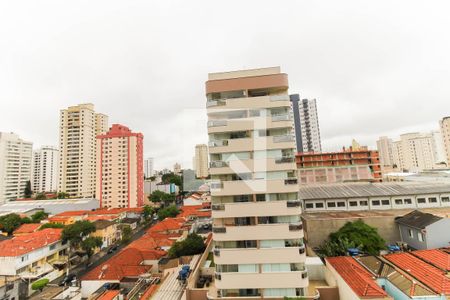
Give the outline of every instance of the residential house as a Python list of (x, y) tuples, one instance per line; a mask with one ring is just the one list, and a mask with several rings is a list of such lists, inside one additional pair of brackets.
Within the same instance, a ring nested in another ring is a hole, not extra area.
[(91, 237), (99, 237), (102, 239), (103, 243), (101, 247), (101, 249), (106, 248), (110, 246), (120, 239), (120, 232), (118, 231), (117, 224), (114, 222), (107, 220), (98, 220), (94, 222), (93, 222), (95, 226), (96, 230), (95, 232), (90, 234)]
[(55, 278), (62, 274), (65, 263), (67, 259), (66, 252), (68, 245), (61, 242), (61, 235), (62, 229), (47, 228), (40, 231), (14, 237), (10, 239), (0, 242), (0, 275), (5, 276), (18, 276), (22, 279), (31, 283), (43, 277)]
[(38, 223), (32, 223), (28, 224), (23, 224), (18, 227), (13, 233), (14, 236), (19, 236), (29, 234), (38, 231), (42, 224)]
[(396, 218), (395, 222), (397, 223), (400, 233), (401, 240), (411, 248), (420, 250), (444, 247), (448, 246), (450, 242), (450, 218), (442, 217), (416, 210), (415, 210), (401, 217)]

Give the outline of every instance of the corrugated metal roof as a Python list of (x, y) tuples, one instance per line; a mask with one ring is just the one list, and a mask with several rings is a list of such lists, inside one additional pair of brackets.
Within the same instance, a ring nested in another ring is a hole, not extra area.
[(300, 186), (299, 191), (299, 196), (302, 200), (325, 199), (352, 198), (366, 197), (389, 196), (442, 193), (450, 193), (450, 184), (444, 183), (432, 183), (390, 182), (384, 183), (349, 183), (327, 184)]

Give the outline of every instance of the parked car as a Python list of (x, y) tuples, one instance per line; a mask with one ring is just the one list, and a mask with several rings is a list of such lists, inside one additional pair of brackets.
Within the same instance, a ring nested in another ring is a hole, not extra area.
[(108, 249), (108, 254), (110, 254), (118, 250), (118, 245), (114, 245)]
[(64, 286), (71, 283), (72, 281), (76, 279), (76, 275), (74, 274), (69, 274), (65, 276), (64, 277), (61, 281), (60, 280), (59, 286)]

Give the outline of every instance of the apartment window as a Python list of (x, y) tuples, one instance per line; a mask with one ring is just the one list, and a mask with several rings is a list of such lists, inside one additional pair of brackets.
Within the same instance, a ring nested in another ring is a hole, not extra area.
[(395, 204), (398, 205), (402, 205), (403, 204), (403, 200), (401, 199), (395, 199)]
[(424, 240), (423, 234), (420, 232), (418, 232), (418, 240), (421, 242), (425, 241)]
[(408, 229), (408, 234), (410, 238), (413, 238), (413, 231), (410, 229)]
[(324, 208), (324, 204), (322, 203), (315, 203), (315, 207), (318, 208)]
[(412, 204), (412, 199), (408, 198), (404, 199), (404, 204)]
[(381, 200), (381, 204), (385, 206), (386, 206), (390, 205), (390, 200)]
[(306, 203), (305, 207), (307, 208), (305, 209), (313, 209), (314, 208), (314, 204), (312, 203)]
[(334, 202), (327, 202), (327, 207), (332, 208), (336, 207), (336, 203)]
[(350, 207), (354, 207), (358, 206), (358, 205), (357, 201), (349, 201), (349, 205)]
[(23, 262), (27, 260), (28, 260), (28, 255), (25, 255), (21, 257), (21, 261)]
[(450, 202), (450, 197), (441, 197), (441, 202)]
[(366, 200), (363, 200), (359, 201), (360, 206), (368, 206), (368, 201)]
[(437, 203), (437, 198), (435, 197), (429, 197), (428, 199), (429, 203)]
[(380, 204), (380, 200), (373, 200), (372, 203), (373, 206), (379, 206)]
[(419, 203), (423, 203), (421, 204), (426, 203), (426, 199), (424, 198), (417, 198), (417, 202)]

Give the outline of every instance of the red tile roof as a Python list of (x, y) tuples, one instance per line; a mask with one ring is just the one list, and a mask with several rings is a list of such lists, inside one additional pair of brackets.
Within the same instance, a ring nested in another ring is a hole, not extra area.
[(88, 214), (89, 211), (87, 210), (80, 210), (76, 211), (67, 211), (54, 215), (57, 217), (61, 217), (78, 216), (82, 216)]
[(31, 233), (36, 231), (40, 228), (42, 224), (38, 223), (31, 223), (29, 224), (23, 224), (16, 229), (13, 233), (16, 234), (20, 234)]
[(84, 219), (93, 222), (99, 220), (114, 220), (118, 218), (118, 216), (110, 215), (91, 215)]
[(211, 217), (211, 210), (205, 210), (205, 207), (202, 205), (197, 205), (193, 206), (182, 206), (181, 209), (182, 212), (176, 217), (188, 217), (192, 216), (203, 217)]
[(386, 292), (380, 287), (377, 284), (370, 273), (351, 257), (341, 256), (343, 257), (330, 257), (325, 259), (336, 271), (343, 279), (352, 290), (360, 297), (366, 299), (374, 298), (383, 297), (387, 296)]
[[(170, 247), (175, 241), (169, 238), (171, 237), (166, 235), (161, 235), (157, 236), (152, 233), (147, 233), (140, 238), (134, 241), (127, 246), (128, 247), (136, 248), (141, 250), (158, 249), (162, 248), (163, 247)], [(180, 235), (176, 235), (177, 238)]]
[(182, 229), (185, 222), (185, 218), (167, 218), (162, 221), (156, 224), (150, 228), (147, 232), (161, 232), (178, 230)]
[(142, 274), (149, 272), (151, 268), (151, 266), (142, 265), (142, 262), (147, 258), (138, 249), (132, 248), (127, 247), (111, 258), (104, 263), (98, 266), (80, 278), (83, 280), (116, 280), (120, 281), (125, 277), (136, 277)]
[(96, 299), (99, 300), (111, 300), (115, 298), (119, 295), (119, 290), (107, 290)]
[(443, 270), (450, 271), (450, 253), (445, 252), (443, 249), (433, 249), (429, 250), (423, 250), (413, 251), (412, 254), (433, 265)]
[(0, 257), (14, 257), (29, 253), (35, 250), (40, 248), (45, 247), (56, 242), (60, 240), (61, 236), (62, 229), (47, 228), (43, 230), (31, 233), (24, 235), (14, 237), (11, 239), (0, 242)]
[(143, 211), (143, 207), (138, 207), (134, 208), (101, 208), (93, 211), (89, 211), (88, 214), (91, 215), (111, 215), (124, 213), (129, 212), (142, 213)]
[(446, 277), (445, 272), (439, 269), (416, 257), (409, 253), (395, 253), (383, 256), (388, 260), (430, 288), (437, 293), (442, 293), (446, 295), (450, 295), (450, 278)]

